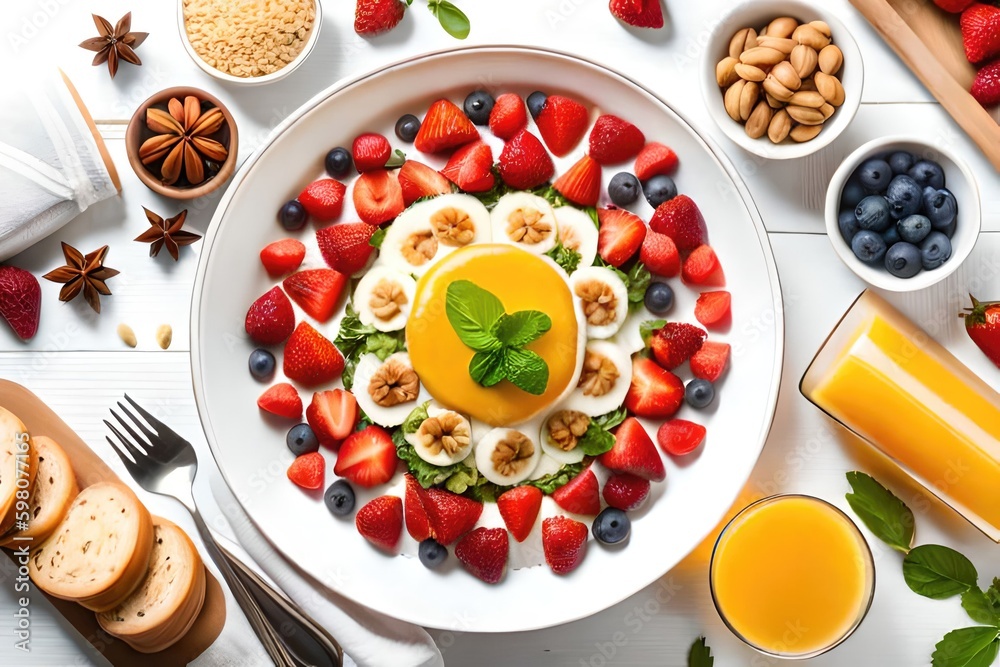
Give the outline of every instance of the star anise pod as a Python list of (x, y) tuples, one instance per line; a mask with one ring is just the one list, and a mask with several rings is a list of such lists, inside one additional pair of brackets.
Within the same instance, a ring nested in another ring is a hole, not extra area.
[(140, 145), (139, 156), (144, 165), (148, 165), (162, 158), (161, 179), (166, 186), (177, 182), (183, 169), (187, 181), (193, 186), (205, 181), (205, 160), (220, 164), (224, 162), (228, 154), (226, 147), (219, 142), (208, 137), (221, 129), (226, 119), (219, 107), (212, 107), (203, 112), (200, 100), (193, 96), (186, 96), (183, 103), (176, 98), (169, 99), (167, 111), (154, 107), (148, 108), (146, 112), (147, 127), (157, 134)]
[(145, 32), (130, 32), (131, 18), (131, 11), (122, 17), (114, 27), (105, 19), (95, 14), (92, 16), (100, 36), (88, 39), (80, 43), (80, 47), (97, 53), (91, 65), (96, 66), (107, 62), (110, 75), (114, 79), (120, 59), (138, 66), (142, 64), (134, 49), (138, 48), (149, 34)]
[(200, 235), (182, 230), (187, 214), (187, 208), (173, 217), (165, 220), (160, 216), (143, 207), (147, 218), (150, 223), (151, 227), (133, 240), (137, 242), (150, 243), (150, 256), (155, 257), (164, 246), (175, 261), (179, 260), (179, 247), (189, 245), (200, 239)]
[(62, 248), (67, 264), (44, 275), (45, 279), (58, 283), (65, 283), (59, 294), (60, 301), (69, 302), (82, 291), (87, 302), (97, 314), (101, 312), (101, 308), (99, 295), (112, 295), (105, 281), (119, 274), (117, 270), (102, 266), (109, 249), (106, 245), (84, 256), (78, 250), (63, 241)]

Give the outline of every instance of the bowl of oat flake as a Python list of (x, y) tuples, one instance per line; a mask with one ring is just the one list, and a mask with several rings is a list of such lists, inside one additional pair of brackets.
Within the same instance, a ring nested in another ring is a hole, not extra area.
[(285, 77), (302, 63), (315, 46), (322, 22), (320, 0), (179, 0), (178, 19), (182, 42), (193, 61), (205, 72), (218, 80), (243, 85), (256, 85), (275, 81)]

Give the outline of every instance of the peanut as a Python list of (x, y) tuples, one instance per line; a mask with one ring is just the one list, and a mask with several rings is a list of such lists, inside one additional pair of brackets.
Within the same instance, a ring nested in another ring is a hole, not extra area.
[(823, 123), (825, 119), (821, 111), (813, 108), (794, 105), (789, 105), (786, 110), (794, 121), (804, 125), (819, 125)]
[(755, 82), (749, 82), (742, 88), (739, 104), (739, 112), (741, 120), (746, 121), (749, 117), (754, 108), (757, 103), (760, 96), (760, 85)]
[(740, 54), (739, 59), (742, 63), (758, 67), (768, 67), (773, 66), (785, 59), (785, 54), (779, 50), (767, 47), (758, 46), (747, 50)]
[(767, 132), (774, 113), (773, 109), (768, 105), (766, 101), (761, 100), (757, 104), (747, 121), (745, 128), (747, 135), (754, 139), (760, 138)]
[(800, 87), (802, 82), (791, 63), (787, 61), (783, 61), (772, 68), (771, 73), (782, 85), (792, 91), (797, 91)]
[(765, 92), (765, 98), (768, 103), (772, 108), (776, 109), (780, 109), (784, 107), (787, 103), (779, 100), (775, 98), (769, 93)]
[(790, 62), (794, 69), (801, 79), (805, 79), (811, 76), (817, 67), (818, 59), (817, 51), (808, 46), (800, 44), (792, 49), (790, 56)]
[(736, 82), (740, 77), (736, 71), (735, 67), (740, 64), (737, 58), (728, 56), (719, 62), (716, 68), (716, 74), (718, 85), (722, 88), (726, 88)]
[(823, 125), (797, 125), (790, 131), (789, 135), (792, 140), (798, 143), (803, 143), (811, 140), (817, 136), (822, 129)]
[(838, 73), (842, 66), (843, 62), (843, 53), (836, 45), (830, 44), (822, 49), (818, 56), (818, 63), (822, 72), (829, 75), (834, 75)]
[(814, 28), (823, 35), (827, 37), (832, 37), (832, 33), (830, 28), (828, 24), (821, 20), (814, 20), (807, 24)]
[(740, 101), (743, 88), (747, 85), (747, 81), (741, 79), (730, 86), (727, 90), (724, 97), (724, 105), (728, 114), (734, 121), (739, 122), (742, 120), (740, 113)]
[(796, 28), (791, 38), (797, 42), (811, 47), (818, 52), (830, 44), (830, 38), (824, 35), (813, 26), (806, 24)]
[(815, 77), (815, 81), (818, 92), (833, 106), (837, 107), (843, 104), (845, 100), (846, 94), (840, 81), (834, 76), (829, 75), (822, 72), (818, 72)]
[(742, 63), (738, 63), (734, 69), (738, 77), (748, 81), (761, 82), (765, 79), (766, 73), (760, 68)]
[(797, 44), (794, 40), (787, 38), (783, 38), (767, 36), (758, 37), (758, 46), (772, 48), (780, 51), (786, 54), (790, 54), (793, 49)]
[(729, 47), (729, 56), (733, 58), (738, 59), (743, 52), (757, 46), (757, 34), (755, 30), (751, 28), (745, 28), (735, 33), (731, 39)]
[(792, 105), (807, 107), (817, 109), (823, 106), (826, 102), (825, 98), (819, 93), (815, 91), (800, 91), (793, 94), (788, 103)]
[(771, 37), (787, 38), (791, 37), (800, 23), (795, 19), (790, 17), (780, 17), (770, 22), (766, 29), (766, 34)]
[(774, 114), (768, 127), (768, 136), (772, 143), (779, 144), (787, 138), (792, 128), (792, 121), (786, 110), (780, 109)]
[(763, 89), (776, 99), (783, 102), (787, 102), (792, 97), (793, 92), (783, 85), (773, 74), (769, 74), (762, 84)]
[(120, 323), (117, 328), (117, 333), (119, 337), (128, 347), (133, 348), (137, 347), (137, 338), (132, 328), (128, 325), (124, 323)]
[(172, 327), (168, 324), (162, 324), (157, 328), (155, 336), (157, 342), (160, 348), (164, 350), (168, 349), (172, 341)]

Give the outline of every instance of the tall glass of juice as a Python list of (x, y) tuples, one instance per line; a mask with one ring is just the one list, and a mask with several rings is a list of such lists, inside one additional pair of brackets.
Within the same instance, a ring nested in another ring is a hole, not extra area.
[(745, 643), (765, 654), (786, 659), (810, 658), (830, 650), (848, 638), (864, 619), (873, 597), (875, 577), (872, 554), (857, 526), (839, 509), (818, 498), (802, 495), (777, 495), (752, 503), (734, 517), (720, 534), (713, 551), (710, 569), (710, 583), (714, 602), (723, 622)]

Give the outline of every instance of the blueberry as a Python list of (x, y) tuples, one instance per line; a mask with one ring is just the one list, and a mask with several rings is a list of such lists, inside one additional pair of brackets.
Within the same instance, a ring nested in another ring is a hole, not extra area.
[(876, 159), (870, 159), (861, 164), (859, 171), (859, 176), (861, 184), (866, 188), (880, 192), (885, 191), (892, 177), (892, 171), (888, 164), (885, 160), (874, 158)]
[(475, 125), (488, 125), (490, 114), (494, 106), (495, 102), (494, 98), (486, 90), (476, 90), (469, 94), (465, 99), (463, 106), (464, 112)]
[(414, 114), (405, 114), (398, 119), (395, 125), (395, 134), (401, 140), (408, 143), (412, 143), (415, 139), (421, 125), (420, 121)]
[(644, 295), (644, 306), (652, 313), (658, 315), (664, 314), (671, 310), (674, 302), (674, 293), (671, 287), (667, 283), (661, 282), (651, 282), (647, 288)]
[(852, 250), (857, 258), (864, 262), (873, 264), (881, 261), (886, 251), (886, 244), (884, 240), (878, 233), (868, 230), (862, 230), (857, 233), (852, 240), (851, 244)]
[(909, 175), (898, 175), (893, 178), (889, 185), (885, 195), (890, 207), (891, 216), (898, 220), (914, 214), (918, 212), (922, 203), (922, 189)]
[(911, 215), (899, 221), (896, 226), (902, 240), (912, 244), (918, 244), (931, 232), (931, 223), (929, 219), (922, 215)]
[[(937, 230), (943, 233), (950, 239), (953, 237), (956, 230), (957, 224), (957, 218), (947, 225)], [(933, 229), (933, 223), (932, 226)]]
[(610, 545), (617, 544), (627, 539), (630, 533), (630, 519), (624, 511), (611, 507), (607, 507), (593, 520), (592, 531), (594, 536), (600, 543)]
[(950, 239), (944, 233), (937, 231), (932, 231), (924, 240), (920, 246), (922, 265), (925, 270), (932, 270), (937, 268), (950, 258), (952, 250)]
[(854, 209), (867, 194), (859, 179), (853, 174), (843, 189), (841, 197), (841, 207)]
[(345, 148), (341, 147), (337, 147), (330, 150), (327, 154), (325, 160), (325, 168), (327, 172), (332, 178), (339, 179), (345, 178), (348, 174), (352, 166), (352, 158), (351, 153)]
[(862, 200), (855, 209), (855, 213), (860, 229), (881, 232), (885, 230), (891, 223), (890, 207), (885, 198), (879, 195), (870, 195)]
[(608, 194), (612, 202), (616, 205), (622, 207), (628, 206), (637, 200), (641, 187), (637, 178), (632, 174), (628, 172), (618, 172), (611, 180), (608, 186)]
[(888, 157), (887, 161), (894, 175), (907, 174), (914, 164), (915, 160), (911, 153), (903, 151), (899, 151), (892, 154)]
[(697, 378), (689, 381), (685, 389), (685, 400), (692, 408), (701, 409), (706, 407), (714, 401), (715, 391), (712, 383), (704, 379)]
[(677, 196), (678, 192), (676, 185), (672, 178), (666, 175), (657, 175), (646, 181), (643, 185), (643, 193), (650, 206), (656, 208), (661, 204)]
[(843, 209), (838, 216), (838, 224), (840, 232), (845, 241), (849, 243), (853, 237), (859, 230), (858, 222), (853, 210), (849, 209)]
[(428, 538), (420, 543), (418, 549), (418, 555), (421, 562), (424, 566), (430, 569), (436, 569), (448, 558), (448, 551), (446, 547), (442, 545), (432, 538)]
[(527, 96), (526, 103), (527, 107), (533, 119), (537, 119), (547, 99), (547, 94), (540, 91), (536, 91)]
[(887, 247), (888, 248), (902, 240), (896, 225), (890, 225), (881, 235)]
[(957, 201), (953, 194), (947, 189), (940, 189), (934, 190), (928, 187), (923, 192), (923, 201), (924, 213), (929, 219), (934, 229), (942, 229), (949, 226), (956, 220), (958, 209)]
[(250, 355), (248, 362), (250, 374), (256, 379), (261, 381), (268, 380), (275, 373), (276, 363), (274, 355), (270, 352), (264, 349), (259, 348), (253, 350)]
[(289, 231), (294, 231), (300, 229), (305, 225), (307, 218), (307, 214), (305, 208), (296, 200), (291, 200), (283, 204), (279, 210), (278, 219), (283, 228)]
[(347, 481), (343, 480), (337, 480), (324, 492), (324, 502), (329, 511), (336, 516), (345, 516), (349, 514), (353, 511), (355, 504), (355, 494), (353, 489)]
[(908, 174), (922, 187), (930, 186), (936, 189), (942, 189), (945, 185), (945, 178), (943, 170), (938, 163), (930, 160), (920, 160), (909, 170)]
[(908, 278), (912, 277), (921, 271), (922, 267), (921, 251), (917, 246), (908, 242), (899, 242), (888, 249), (885, 255), (884, 262), (885, 267), (892, 275), (902, 278)]
[(319, 442), (317, 437), (310, 426), (305, 423), (300, 423), (290, 428), (286, 435), (286, 444), (289, 450), (297, 456), (304, 454), (318, 451), (319, 447)]

